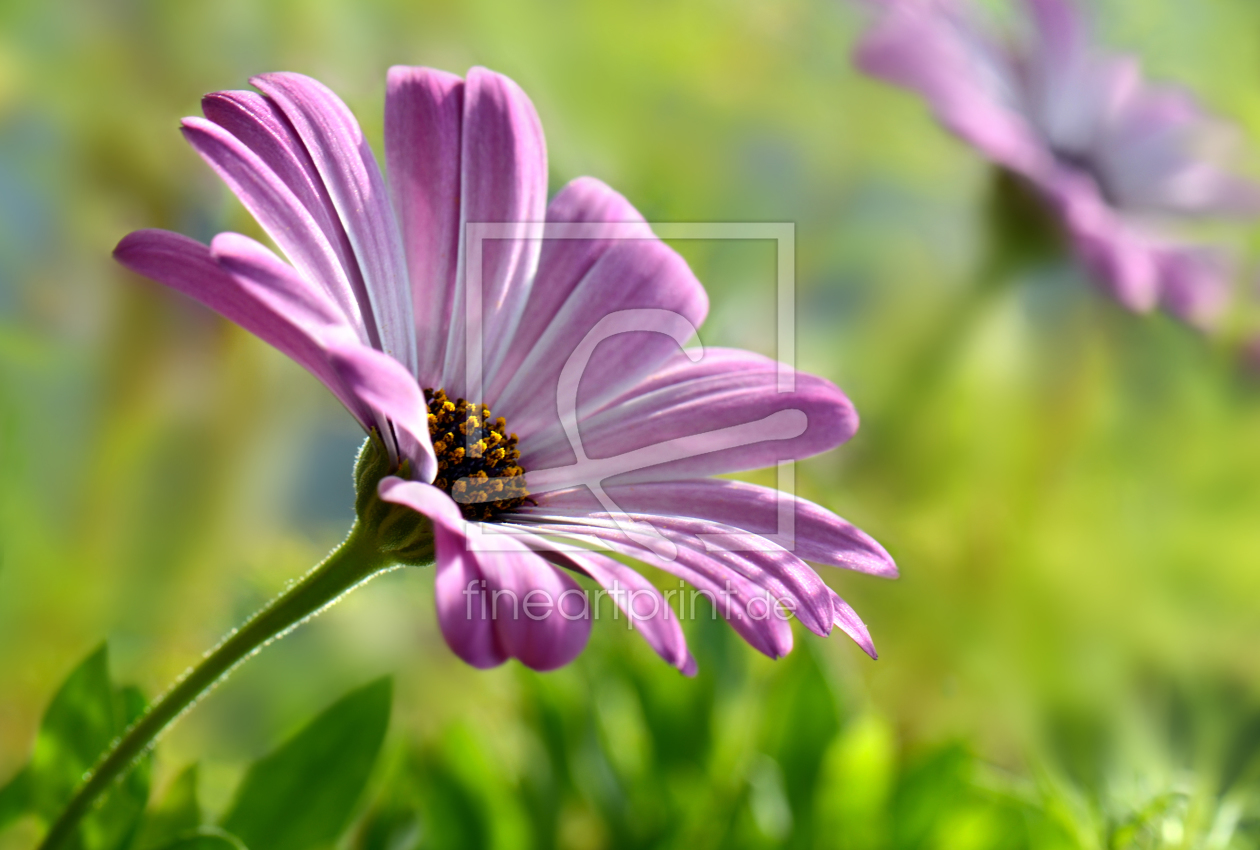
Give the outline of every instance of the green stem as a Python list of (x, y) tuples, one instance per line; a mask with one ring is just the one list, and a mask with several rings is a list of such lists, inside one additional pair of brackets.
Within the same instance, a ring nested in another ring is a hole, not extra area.
[(93, 804), (151, 748), (159, 737), (180, 717), (248, 657), (317, 614), (362, 583), (391, 568), (396, 560), (390, 553), (382, 552), (371, 534), (364, 533), (362, 524), (357, 522), (343, 543), (313, 570), (252, 617), (245, 625), (228, 635), (202, 662), (188, 671), (167, 693), (154, 702), (133, 726), (112, 745), (75, 793), (40, 845), (38, 850), (56, 850), (64, 845)]
[(1000, 252), (987, 260), (972, 286), (948, 307), (929, 335), (915, 350), (888, 403), (876, 416), (869, 430), (882, 447), (896, 445), (904, 435), (904, 430), (914, 422), (914, 411), (922, 401), (934, 392), (965, 344), (998, 295), (1005, 290), (1014, 268)]

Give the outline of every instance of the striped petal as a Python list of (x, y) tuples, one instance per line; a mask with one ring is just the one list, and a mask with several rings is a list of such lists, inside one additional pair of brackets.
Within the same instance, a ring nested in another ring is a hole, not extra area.
[(385, 111), (385, 145), (387, 165), (403, 239), (415, 313), (418, 377), (424, 387), (442, 386), (447, 331), (454, 311), (455, 284), (461, 240), (460, 225), (461, 146), (464, 103), (464, 81), (455, 75), (427, 68), (395, 66), (388, 72)]
[[(691, 517), (719, 523), (761, 536), (770, 535), (803, 560), (840, 567), (888, 578), (895, 578), (898, 573), (893, 559), (878, 542), (847, 521), (822, 507), (788, 493), (739, 481), (716, 479), (696, 479), (607, 487), (604, 492), (620, 510), (628, 513)], [(522, 512), (552, 514), (561, 511), (569, 515), (582, 515), (604, 510), (603, 506), (587, 488), (535, 495), (537, 507), (524, 507)], [(780, 540), (778, 534), (789, 534), (789, 540)]]
[(516, 538), (482, 526), (482, 533), (490, 535), (492, 541), (473, 548), (454, 502), (437, 489), (419, 482), (391, 478), (381, 482), (380, 491), (382, 499), (410, 507), (432, 518), (442, 533), (436, 537), (438, 569), (436, 593), (439, 623), (449, 645), (461, 658), (476, 667), (492, 667), (511, 657), (536, 670), (551, 670), (569, 663), (583, 650), (589, 637), (591, 622), (584, 593), (571, 577), (550, 564)]
[[(256, 172), (228, 184), (300, 270), (323, 285), (348, 316), (359, 317), (365, 340), (379, 347), (379, 340), (365, 286), (354, 252), (327, 190), (300, 138), (274, 103), (253, 91), (223, 91), (209, 94), (202, 99), (203, 114), (233, 140), (228, 144), (221, 134), (207, 134), (203, 128), (198, 134), (203, 137), (199, 151), (220, 174), (245, 170)], [(319, 244), (315, 262), (305, 261), (285, 247), (286, 242), (296, 239)], [(184, 133), (189, 137), (189, 126), (204, 128), (204, 122), (186, 119)], [(261, 183), (261, 193), (243, 191), (254, 183)], [(270, 188), (277, 180), (288, 190), (288, 194)], [(243, 146), (252, 156), (243, 156), (238, 149)], [(330, 252), (335, 261), (327, 261)]]
[(262, 246), (239, 234), (220, 234), (215, 241), (215, 251), (188, 237), (162, 230), (140, 230), (127, 235), (114, 250), (115, 259), (129, 269), (190, 296), (281, 351), (309, 371), (336, 395), (366, 429), (378, 425), (374, 411), (349, 392), (327, 359), (327, 342), (338, 337), (348, 342), (356, 338), (351, 324), (320, 288), (302, 278)]
[(577, 420), (582, 450), (589, 459), (578, 464), (566, 433), (557, 430), (522, 441), (524, 466), (529, 470), (529, 486), (533, 493), (582, 484), (623, 484), (706, 476), (770, 466), (784, 460), (804, 458), (833, 448), (849, 439), (859, 427), (856, 411), (842, 392), (827, 380), (802, 373), (790, 373), (795, 389), (780, 393), (781, 367), (776, 361), (750, 352), (710, 348), (697, 363), (680, 354), (671, 365), (594, 413), (579, 409)]
[(405, 285), (406, 266), (399, 230), (376, 159), (352, 113), (336, 95), (319, 82), (303, 75), (286, 72), (260, 75), (250, 81), (278, 106), (303, 142), (324, 183), (353, 248), (364, 279), (383, 350), (405, 365), (414, 376), (416, 367), (415, 338), (410, 288)]

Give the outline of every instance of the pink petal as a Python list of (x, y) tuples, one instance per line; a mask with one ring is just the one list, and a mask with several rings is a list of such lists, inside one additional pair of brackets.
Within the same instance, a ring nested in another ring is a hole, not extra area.
[[(579, 376), (579, 408), (587, 410), (626, 390), (664, 364), (673, 355), (678, 355), (680, 343), (702, 323), (709, 307), (706, 294), (681, 256), (657, 239), (618, 240), (602, 253), (576, 285), (560, 280), (540, 280), (537, 289), (556, 287), (573, 290), (524, 357), (502, 392), (486, 400), (496, 412), (507, 417), (512, 429), (521, 435), (523, 448), (529, 451), (536, 435), (545, 435), (542, 439), (563, 440), (558, 410), (561, 374), (589, 335), (619, 318), (629, 318), (632, 330), (612, 335), (600, 342)], [(524, 344), (513, 353), (519, 358)], [(678, 335), (678, 325), (686, 329)]]
[(1159, 254), (1160, 298), (1161, 307), (1170, 314), (1192, 326), (1209, 330), (1216, 326), (1227, 308), (1234, 269), (1229, 257), (1209, 249), (1169, 248)]
[(611, 525), (575, 522), (562, 517), (543, 519), (535, 517), (526, 526), (537, 533), (569, 538), (584, 542), (596, 539), (614, 551), (643, 562), (676, 576), (693, 585), (710, 600), (712, 607), (754, 648), (771, 658), (779, 658), (791, 651), (793, 640), (789, 622), (779, 614), (765, 590), (740, 572), (729, 568), (726, 562), (699, 548), (673, 530), (665, 529), (662, 534), (676, 546), (676, 557), (671, 560), (660, 557), (632, 540), (624, 531)]
[(379, 491), (384, 500), (410, 507), (434, 520), (438, 560), (437, 598), (439, 622), (448, 643), (456, 654), (475, 667), (492, 667), (512, 656), (535, 670), (552, 670), (571, 662), (586, 645), (591, 627), (587, 599), (577, 582), (539, 557), (515, 537), (483, 527), (483, 533), (492, 535), (473, 552), (457, 507), (442, 491), (419, 482), (388, 478), (381, 483)]
[(485, 670), (502, 664), (508, 657), (498, 642), (490, 615), (490, 592), (485, 583), (485, 576), (474, 553), (469, 550), (464, 523), (458, 507), (445, 493), (427, 484), (390, 477), (381, 481), (378, 491), (383, 500), (408, 507), (430, 518), (434, 526), (436, 555), (435, 584), (435, 601), (439, 625), (447, 643), (455, 654), (471, 666)]
[(1019, 73), (1001, 49), (989, 43), (973, 22), (949, 3), (943, 2), (892, 2), (884, 4), (884, 13), (856, 49), (854, 62), (861, 71), (919, 94), (929, 103), (941, 124), (994, 160), (1022, 174), (1035, 175), (1044, 168), (1050, 156), (1017, 108), (1012, 93), (1019, 84)]
[(455, 308), (456, 275), (461, 244), (460, 221), (461, 144), (464, 102), (464, 82), (457, 76), (427, 68), (396, 66), (388, 71), (385, 111), (385, 143), (387, 167), (403, 237), (415, 311), (418, 373), (422, 386), (441, 387), (447, 332)]
[(406, 265), (398, 227), (377, 162), (352, 113), (336, 95), (316, 80), (294, 73), (283, 72), (258, 76), (250, 80), (282, 110), (307, 148), (337, 210), (361, 269), (384, 351), (415, 372), (415, 341), (410, 288), (405, 285)]
[[(591, 232), (581, 238), (547, 238), (542, 244), (535, 286), (531, 288), (522, 318), (513, 336), (507, 353), (488, 380), (486, 397), (496, 401), (517, 374), (522, 364), (543, 336), (594, 265), (618, 240)], [(580, 177), (567, 184), (548, 205), (546, 219), (549, 228), (609, 224), (617, 225), (616, 236), (624, 237), (652, 238), (651, 232), (636, 209), (622, 196), (594, 178)]]
[(645, 640), (661, 658), (688, 676), (695, 675), (696, 665), (688, 650), (680, 622), (671, 609), (668, 601), (655, 586), (635, 570), (599, 553), (590, 551), (576, 552), (570, 548), (560, 553), (548, 540), (529, 533), (528, 526), (515, 525), (510, 527), (531, 548), (554, 562), (570, 565), (588, 575), (603, 587), (617, 606), (627, 615), (629, 625), (640, 632)]
[(309, 212), (282, 181), (254, 154), (224, 129), (204, 119), (185, 118), (181, 129), (189, 143), (212, 167), (302, 273), (311, 280), (319, 282), (331, 296), (339, 301), (344, 312), (355, 320), (361, 339), (367, 340), (357, 303), (351, 297), (345, 273), (338, 257)]
[[(881, 545), (859, 529), (833, 513), (811, 502), (777, 490), (737, 481), (717, 479), (697, 479), (609, 487), (604, 491), (620, 510), (628, 513), (683, 516), (712, 521), (760, 535), (775, 535), (779, 532), (781, 510), (787, 509), (792, 530), (791, 541), (775, 540), (804, 560), (841, 567), (892, 579), (898, 575), (894, 561)], [(522, 508), (526, 512), (553, 513), (557, 511), (585, 514), (605, 510), (586, 487), (572, 490), (536, 495), (537, 508)]]
[(1088, 42), (1085, 26), (1077, 9), (1067, 0), (1025, 0), (1036, 34), (1053, 61), (1062, 64), (1075, 60)]
[(680, 622), (670, 609), (669, 603), (657, 588), (636, 571), (609, 557), (594, 553), (567, 553), (566, 557), (609, 592), (610, 596), (626, 615), (630, 623), (661, 658), (688, 676), (695, 675), (696, 664), (688, 650)]
[(841, 630), (857, 643), (860, 648), (873, 659), (879, 658), (868, 630), (856, 613), (839, 595), (832, 591), (832, 602), (835, 615), (834, 625)]
[(127, 235), (114, 250), (115, 259), (130, 270), (171, 287), (191, 297), (270, 344), (307, 369), (336, 395), (366, 429), (377, 424), (373, 411), (350, 392), (328, 362), (326, 346), (328, 340), (339, 336), (348, 342), (356, 337), (352, 325), (319, 286), (307, 282), (262, 246), (238, 234), (221, 234), (215, 240), (217, 258), (208, 247), (182, 235), (161, 230), (140, 230)]
[(422, 391), (409, 371), (395, 359), (377, 350), (356, 344), (329, 344), (329, 360), (334, 370), (351, 393), (390, 421), (393, 427), (400, 454), (412, 460), (417, 479), (430, 483), (436, 475), (437, 463), (428, 431), (428, 409)]
[[(306, 274), (324, 285), (346, 314), (364, 323), (365, 340), (379, 346), (377, 329), (371, 321), (370, 303), (354, 252), (327, 190), (304, 146), (285, 117), (271, 101), (252, 91), (224, 91), (207, 94), (202, 100), (203, 114), (235, 141), (228, 144), (222, 133), (207, 133), (202, 122), (186, 121), (185, 136), (195, 132), (200, 137), (198, 150), (226, 180), (229, 174), (252, 170), (240, 179), (228, 179), (229, 184), (268, 232)], [(285, 245), (295, 240), (320, 247), (309, 269)], [(288, 194), (270, 189), (277, 179), (289, 190)], [(328, 251), (335, 257), (331, 269), (326, 269)], [(241, 155), (241, 145), (254, 156)], [(256, 184), (262, 184), (257, 191), (250, 189)]]
[(1151, 241), (1137, 232), (1105, 203), (1095, 182), (1091, 178), (1060, 171), (1047, 186), (1053, 203), (1058, 207), (1077, 255), (1100, 287), (1128, 309), (1137, 312), (1147, 312), (1155, 306), (1159, 295), (1155, 255)]
[[(824, 637), (831, 631), (833, 617), (828, 587), (816, 573), (798, 557), (769, 540), (744, 533), (738, 528), (690, 517), (632, 513), (619, 518), (636, 524), (648, 526), (677, 546), (685, 547), (710, 561), (728, 575), (739, 576), (778, 600), (791, 600), (791, 609), (804, 626)], [(580, 524), (594, 522), (607, 526), (613, 518), (608, 513), (593, 513), (581, 518), (572, 518)], [(538, 516), (543, 522), (560, 518), (539, 512)], [(531, 512), (523, 510), (522, 515), (528, 516)]]
[(533, 435), (522, 441), (522, 463), (529, 472), (530, 491), (539, 492), (585, 483), (623, 484), (704, 476), (772, 466), (782, 460), (801, 459), (833, 448), (849, 439), (858, 429), (858, 417), (850, 401), (828, 380), (795, 372), (793, 392), (779, 392), (780, 364), (761, 355), (730, 349), (709, 348), (697, 363), (679, 354), (670, 365), (596, 412), (577, 412), (582, 446), (590, 461), (572, 466), (575, 457), (564, 432)]
[(497, 551), (477, 551), (477, 557), (491, 593), (491, 611), (496, 637), (504, 651), (530, 668), (541, 671), (556, 669), (569, 663), (584, 649), (590, 634), (591, 622), (589, 602), (583, 590), (571, 576), (550, 564), (513, 537), (505, 534), (496, 534)]
[[(442, 386), (467, 395), (466, 348), (470, 322), (478, 321), (483, 331), (483, 365), (490, 366), (500, 359), (520, 317), (538, 261), (538, 239), (514, 238), (486, 241), (480, 247), (480, 256), (472, 259), (465, 253), (473, 249), (467, 225), (471, 223), (494, 223), (520, 225), (519, 236), (539, 230), (546, 206), (547, 172), (546, 148), (541, 126), (531, 101), (510, 79), (482, 68), (472, 68), (465, 83), (461, 165), (461, 222), (463, 226), (460, 270), (457, 274)], [(480, 284), (480, 319), (467, 315), (467, 285)], [(480, 268), (479, 280), (472, 280), (472, 269)], [(472, 388), (472, 395), (484, 398), (484, 393)]]

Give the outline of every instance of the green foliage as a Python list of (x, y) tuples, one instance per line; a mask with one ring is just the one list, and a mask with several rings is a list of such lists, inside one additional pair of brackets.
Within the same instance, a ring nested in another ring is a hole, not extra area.
[(117, 733), (114, 719), (115, 697), (109, 676), (107, 648), (102, 645), (82, 662), (68, 677), (49, 705), (37, 736), (29, 770), (31, 775), (31, 802), (34, 809), (47, 818), (53, 818)]
[[(308, 723), (292, 737), (248, 769), (220, 826), (208, 824), (198, 797), (198, 766), (185, 767), (169, 784), (161, 800), (147, 810), (152, 756), (146, 754), (85, 819), (69, 845), (74, 850), (244, 850), (248, 847), (276, 850), (318, 850), (333, 846), (349, 824), (370, 777), (389, 724), (393, 685), (387, 677), (350, 692)], [(93, 766), (110, 742), (141, 715), (146, 705), (140, 691), (130, 687), (116, 688), (110, 681), (107, 650), (102, 646), (71, 672), (51, 702), (37, 737), (32, 758), (0, 791), (0, 830), (29, 813), (48, 823), (57, 816), (84, 774)]]
[(208, 830), (198, 834), (188, 835), (174, 840), (161, 846), (156, 850), (246, 850), (245, 846), (239, 840), (228, 834)]
[(159, 850), (184, 835), (194, 831), (203, 823), (201, 807), (198, 800), (198, 767), (194, 764), (184, 769), (170, 784), (161, 802), (153, 807), (146, 816), (143, 827), (135, 845), (136, 850)]
[[(830, 570), (825, 575), (871, 625), (882, 660), (850, 660), (842, 640), (799, 635), (796, 655), (772, 667), (706, 621), (691, 636), (702, 674), (685, 682), (635, 646), (636, 636), (598, 623), (590, 656), (552, 676), (462, 670), (440, 646), (425, 576), (410, 572), (258, 657), (163, 744), (156, 776), (203, 758), (206, 801), (230, 798), (231, 781), (300, 705), (326, 704), (364, 669), (397, 671), (411, 717), (351, 838), (366, 850), (492, 845), (547, 848), (771, 846), (861, 848), (1013, 846), (1044, 848), (1246, 848), (1257, 844), (1255, 749), (1260, 722), (1222, 707), (1253, 705), (1260, 677), (1260, 534), (1260, 391), (1237, 371), (1229, 346), (1260, 320), (1250, 281), (1240, 277), (1224, 340), (1197, 336), (1158, 316), (1130, 317), (1099, 295), (1074, 265), (1048, 258), (1053, 239), (1014, 183), (997, 182), (969, 148), (940, 130), (919, 101), (854, 73), (849, 54), (863, 17), (839, 1), (740, 2), (336, 0), (191, 3), (12, 0), (0, 5), (0, 693), (0, 848), (26, 839), (96, 754), (72, 741), (112, 733), (114, 721), (67, 729), (51, 785), (20, 764), (53, 686), (44, 679), (110, 628), (126, 630), (127, 653), (147, 675), (175, 669), (322, 555), (352, 517), (351, 455), (362, 433), (301, 368), (181, 297), (115, 269), (107, 254), (120, 235), (138, 226), (170, 227), (204, 241), (224, 229), (266, 238), (175, 129), (208, 89), (244, 88), (251, 73), (284, 69), (314, 74), (347, 99), (379, 153), (384, 72), (395, 61), (461, 72), (477, 63), (511, 74), (538, 103), (549, 145), (552, 190), (582, 173), (605, 179), (654, 221), (794, 221), (798, 364), (839, 384), (856, 403), (864, 424), (851, 444), (798, 465), (798, 490), (857, 523), (894, 551), (905, 579), (891, 584)], [(1254, 141), (1260, 131), (1260, 5), (1253, 0), (1101, 0), (1087, 4), (1107, 42), (1140, 55), (1155, 77), (1188, 86)], [(703, 342), (773, 351), (775, 252), (726, 242), (678, 244), (711, 297)], [(1218, 718), (1152, 725), (1131, 705), (1146, 668), (1172, 680), (1196, 670), (1187, 704), (1215, 703)], [(975, 296), (993, 227), (1035, 268)], [(1259, 230), (1220, 230), (1254, 268)], [(1246, 683), (1234, 696), (1212, 697), (1211, 672)], [(907, 382), (921, 354), (932, 380)], [(141, 825), (141, 845), (173, 790)]]
[[(692, 638), (700, 653), (701, 675), (680, 688), (677, 674), (652, 657), (598, 636), (574, 669), (546, 675), (520, 672), (525, 726), (511, 733), (520, 749), (514, 758), (499, 737), (461, 720), (449, 725), (429, 746), (398, 752), (351, 844), (355, 850), (442, 850), (469, 847), (538, 848), (794, 848), (826, 850), (1057, 848), (1029, 828), (1039, 817), (1035, 804), (977, 780), (978, 761), (962, 745), (904, 749), (890, 723), (867, 710), (843, 708), (835, 681), (807, 648), (767, 668), (738, 661), (737, 640), (721, 624), (701, 620)], [(594, 711), (585, 711), (575, 694), (595, 693)], [(737, 688), (721, 684), (726, 677), (742, 682)]]
[(11, 778), (0, 791), (0, 832), (13, 822), (31, 810), (30, 775), (29, 768), (24, 767)]
[[(143, 695), (133, 687), (116, 688), (110, 680), (107, 649), (102, 645), (71, 672), (47, 708), (36, 738), (31, 759), (0, 792), (0, 828), (27, 813), (49, 822), (54, 819), (82, 780), (100, 758), (112, 740), (128, 728), (142, 713), (146, 704)], [(126, 850), (139, 826), (149, 794), (151, 757), (145, 755), (124, 779), (104, 795), (98, 806), (84, 818), (70, 844), (76, 850)]]
[(382, 678), (344, 696), (277, 749), (251, 766), (237, 791), (235, 800), (222, 820), (222, 826), (250, 846), (270, 850), (304, 850), (331, 845), (346, 827), (368, 780), (388, 727), (392, 697), (392, 682)]

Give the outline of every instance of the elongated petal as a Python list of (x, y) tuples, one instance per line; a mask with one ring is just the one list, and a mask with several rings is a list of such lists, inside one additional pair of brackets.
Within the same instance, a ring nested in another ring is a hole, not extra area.
[(354, 251), (363, 276), (384, 350), (415, 373), (415, 341), (410, 289), (406, 284), (406, 266), (399, 230), (378, 164), (355, 119), (343, 102), (323, 84), (306, 76), (286, 72), (261, 75), (250, 80), (281, 109), (305, 145), (333, 201)]
[(861, 649), (873, 659), (878, 659), (878, 655), (871, 637), (867, 628), (852, 608), (833, 590), (831, 595), (835, 619), (834, 624), (858, 644)]
[(1203, 248), (1169, 248), (1158, 253), (1161, 307), (1170, 314), (1192, 326), (1203, 329), (1210, 329), (1216, 326), (1227, 308), (1234, 269), (1229, 256)]
[(464, 520), (458, 506), (445, 492), (425, 482), (405, 479), (389, 475), (378, 484), (378, 495), (385, 501), (409, 507), (429, 518), (437, 526), (441, 526), (453, 535), (464, 538), (466, 533)]
[[(531, 534), (523, 537), (527, 545), (554, 562), (567, 564), (589, 576), (608, 592), (609, 596), (626, 616), (631, 627), (640, 632), (644, 639), (661, 658), (688, 676), (696, 674), (696, 664), (688, 650), (679, 619), (674, 615), (668, 601), (654, 585), (634, 569), (598, 552), (555, 551), (547, 540)], [(527, 534), (527, 526), (514, 526), (513, 531)]]
[(572, 577), (548, 562), (510, 535), (496, 534), (495, 551), (476, 551), (477, 558), (491, 591), (491, 612), (496, 636), (503, 651), (533, 669), (543, 671), (555, 669), (569, 663), (585, 648), (591, 628), (589, 603), (581, 588)]
[[(777, 490), (737, 481), (717, 479), (688, 480), (637, 484), (605, 488), (606, 495), (625, 513), (683, 516), (712, 521), (760, 535), (777, 535), (773, 538), (802, 559), (889, 578), (897, 577), (897, 569), (891, 557), (878, 542), (839, 516), (811, 502)], [(553, 513), (558, 510), (580, 514), (599, 512), (605, 509), (588, 489), (579, 489), (536, 495), (537, 508), (522, 508), (524, 512)], [(784, 521), (789, 524), (791, 546), (777, 538)]]
[(401, 364), (388, 355), (362, 345), (329, 345), (329, 362), (351, 394), (387, 418), (394, 429), (393, 437), (397, 437), (399, 453), (415, 463), (415, 475), (423, 482), (431, 482), (436, 475), (437, 463), (428, 430), (428, 409), (422, 392), (411, 373)]
[(1025, 0), (1036, 34), (1053, 61), (1060, 65), (1074, 61), (1087, 44), (1085, 26), (1077, 9), (1068, 0)]
[[(540, 231), (546, 206), (547, 172), (546, 148), (541, 124), (530, 100), (514, 81), (483, 68), (472, 68), (465, 83), (461, 165), (461, 223), (465, 244), (462, 248), (442, 385), (463, 387), (468, 378), (466, 351), (470, 322), (481, 331), (483, 365), (491, 369), (499, 361), (522, 312), (537, 265), (539, 241), (530, 237)], [(513, 238), (488, 240), (474, 247), (468, 224), (491, 223), (511, 226)], [(480, 316), (466, 314), (467, 286), (473, 286)], [(478, 248), (477, 257), (467, 256), (466, 251)], [(484, 398), (484, 391), (472, 393)]]
[(235, 274), (224, 267), (207, 246), (182, 235), (160, 230), (140, 230), (127, 235), (114, 250), (115, 259), (130, 270), (171, 287), (195, 299), (281, 351), (308, 370), (339, 398), (366, 429), (377, 424), (372, 411), (349, 391), (328, 362), (326, 345), (329, 338), (355, 339), (354, 328), (320, 288), (305, 281), (262, 246), (238, 234), (221, 234), (216, 240), (219, 256)]
[(443, 492), (425, 483), (388, 477), (381, 481), (378, 491), (383, 500), (408, 507), (430, 518), (434, 527), (436, 555), (435, 584), (435, 602), (439, 626), (448, 645), (456, 655), (472, 666), (485, 670), (502, 664), (508, 657), (497, 640), (491, 618), (491, 598), (484, 574), (474, 553), (470, 551), (465, 534), (465, 525), (457, 505)]
[[(765, 590), (739, 572), (731, 569), (702, 548), (695, 548), (679, 534), (667, 529), (663, 533), (676, 545), (676, 558), (666, 559), (641, 546), (622, 530), (608, 523), (575, 522), (561, 516), (551, 520), (530, 521), (527, 526), (538, 533), (568, 538), (584, 543), (597, 541), (614, 551), (661, 569), (693, 585), (751, 646), (771, 658), (779, 658), (790, 652), (793, 644), (792, 631), (786, 618), (780, 615), (774, 601)], [(693, 610), (696, 597), (691, 596), (690, 601)]]
[(1098, 151), (1099, 169), (1105, 174), (1107, 185), (1119, 205), (1132, 210), (1174, 214), (1254, 217), (1260, 209), (1260, 191), (1255, 183), (1231, 174), (1224, 166), (1226, 155), (1240, 148), (1238, 131), (1207, 114), (1191, 94), (1171, 87), (1135, 87), (1135, 91), (1113, 113), (1100, 132), (1105, 134)]
[(504, 358), (488, 378), (486, 397), (494, 404), (517, 375), (522, 365), (601, 256), (621, 239), (652, 239), (651, 231), (635, 208), (621, 195), (594, 178), (582, 177), (567, 184), (547, 206), (546, 220), (549, 231), (557, 235), (542, 242), (536, 284), (531, 288), (522, 318), (514, 333)]
[[(492, 408), (508, 418), (526, 450), (550, 440), (563, 439), (558, 406), (566, 388), (560, 384), (568, 364), (586, 344), (598, 344), (576, 377), (578, 411), (594, 409), (660, 368), (703, 321), (708, 309), (707, 295), (681, 256), (658, 240), (617, 240), (595, 261), (532, 346), (500, 396), (488, 401)], [(551, 287), (551, 282), (540, 282), (539, 287)]]
[(483, 526), (481, 544), (473, 550), (456, 506), (443, 492), (422, 483), (389, 477), (382, 482), (379, 492), (384, 500), (407, 506), (430, 517), (442, 535), (435, 538), (438, 548), (438, 574), (437, 597), (439, 621), (448, 644), (464, 660), (476, 667), (493, 667), (512, 656), (535, 670), (551, 670), (571, 662), (586, 645), (590, 630), (589, 604), (581, 588), (570, 576), (552, 566), (514, 537)]
[(565, 434), (538, 435), (521, 445), (531, 491), (541, 492), (582, 483), (624, 484), (705, 476), (770, 466), (782, 460), (798, 459), (831, 449), (849, 439), (858, 429), (857, 411), (839, 389), (824, 379), (802, 373), (793, 373), (794, 391), (779, 392), (780, 364), (761, 355), (735, 350), (710, 348), (698, 363), (680, 355), (670, 366), (596, 412), (579, 411), (578, 422), (583, 450), (591, 461), (571, 466), (574, 456)]
[[(790, 600), (794, 612), (803, 625), (823, 637), (831, 631), (833, 618), (828, 587), (816, 573), (798, 557), (770, 540), (742, 532), (738, 528), (691, 517), (630, 513), (624, 517), (637, 524), (649, 526), (676, 545), (686, 547), (698, 555), (706, 557), (727, 574), (742, 577), (777, 600)], [(595, 522), (606, 525), (614, 518), (607, 514), (593, 513), (584, 518), (586, 523)]]
[(439, 625), (446, 643), (459, 658), (477, 669), (488, 669), (502, 664), (509, 657), (497, 640), (490, 610), (491, 592), (475, 554), (468, 550), (463, 538), (450, 538), (449, 532), (442, 531), (435, 539), (438, 546), (435, 576), (435, 601)]
[(1043, 170), (1049, 155), (1028, 123), (1019, 113), (1017, 100), (1018, 72), (1001, 49), (988, 42), (969, 19), (949, 2), (891, 2), (884, 4), (884, 13), (856, 49), (854, 61), (860, 71), (916, 92), (927, 100), (940, 123), (996, 161), (1030, 177)]
[(387, 166), (404, 243), (415, 315), (418, 373), (422, 386), (441, 387), (448, 329), (454, 309), (455, 283), (460, 247), (461, 146), (464, 104), (464, 81), (457, 76), (428, 68), (396, 66), (388, 71), (385, 108), (385, 145)]
[(1128, 309), (1145, 313), (1155, 307), (1159, 296), (1156, 257), (1151, 240), (1138, 232), (1106, 204), (1092, 179), (1060, 172), (1049, 186), (1052, 201), (1058, 206), (1077, 255), (1100, 287)]
[[(235, 145), (225, 144), (221, 135), (210, 135), (199, 152), (224, 162), (215, 168), (221, 173), (249, 169), (258, 173), (244, 177), (242, 189), (261, 182), (261, 198), (256, 191), (245, 195), (229, 180), (229, 184), (281, 248), (289, 241), (318, 242), (317, 236), (323, 236), (323, 245), (307, 270), (293, 253), (289, 256), (308, 276), (324, 285), (343, 310), (362, 325), (365, 340), (379, 347), (379, 340), (363, 278), (355, 254), (327, 190), (306, 149), (288, 121), (273, 102), (252, 91), (220, 91), (205, 96), (201, 102), (204, 115), (237, 141)], [(242, 145), (267, 167), (260, 172), (254, 159), (239, 154)], [(290, 195), (269, 189), (277, 179), (289, 190)], [(326, 269), (328, 250), (336, 257), (332, 270)], [(316, 233), (308, 233), (311, 222), (317, 227)]]
[[(223, 128), (204, 119), (185, 118), (181, 129), (189, 143), (214, 169), (302, 273), (312, 281), (319, 282), (334, 299), (339, 292), (348, 292), (345, 275), (340, 261), (312, 216), (283, 182), (253, 153)], [(346, 314), (358, 318), (358, 308), (351, 298), (348, 306), (356, 312)]]

